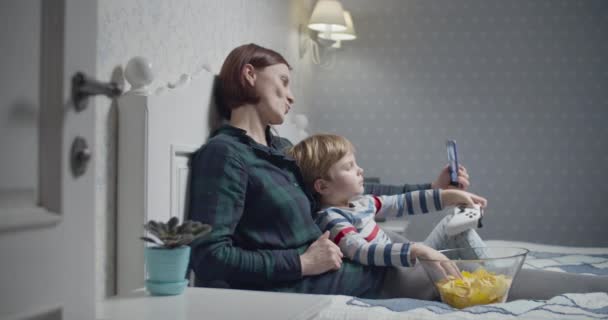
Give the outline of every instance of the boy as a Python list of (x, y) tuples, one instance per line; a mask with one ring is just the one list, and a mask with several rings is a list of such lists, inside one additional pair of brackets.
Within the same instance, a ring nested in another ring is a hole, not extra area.
[[(456, 206), (472, 206), (476, 204), (484, 208), (487, 202), (485, 198), (460, 190), (451, 189), (445, 190), (423, 190), (388, 196), (363, 195), (363, 170), (356, 163), (353, 145), (344, 137), (325, 134), (312, 136), (302, 141), (288, 151), (300, 168), (305, 184), (314, 193), (317, 203), (315, 221), (323, 232), (329, 231), (331, 240), (338, 245), (345, 257), (366, 265), (407, 267), (414, 266), (417, 257), (438, 260), (449, 260), (436, 250), (460, 247), (481, 247), (486, 246), (473, 229), (451, 237), (445, 235), (445, 225), (450, 219), (443, 219), (431, 233), (423, 243), (403, 242), (394, 244), (376, 223), (374, 218), (404, 218), (404, 216), (441, 210), (445, 207)], [(460, 276), (458, 271), (452, 264), (443, 264), (446, 273)], [(426, 277), (419, 273), (416, 277)], [(421, 298), (418, 294), (411, 297)], [(461, 257), (466, 259), (479, 257)]]

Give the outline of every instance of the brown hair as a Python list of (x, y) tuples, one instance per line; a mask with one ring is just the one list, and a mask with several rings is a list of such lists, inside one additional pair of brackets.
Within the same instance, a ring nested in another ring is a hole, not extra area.
[(328, 175), (330, 167), (347, 155), (348, 152), (355, 152), (354, 147), (350, 141), (342, 136), (330, 134), (315, 134), (303, 140), (291, 148), (287, 151), (288, 155), (294, 158), (301, 171), (305, 183), (308, 188), (314, 192), (314, 183), (318, 178), (331, 179)]
[(225, 59), (218, 77), (216, 93), (216, 97), (219, 114), (226, 119), (230, 119), (230, 115), (232, 110), (246, 103), (258, 103), (260, 99), (255, 92), (253, 88), (248, 85), (242, 74), (243, 67), (247, 64), (251, 64), (256, 69), (262, 69), (269, 66), (279, 64), (285, 64), (291, 71), (291, 67), (282, 55), (272, 50), (251, 43), (234, 48)]

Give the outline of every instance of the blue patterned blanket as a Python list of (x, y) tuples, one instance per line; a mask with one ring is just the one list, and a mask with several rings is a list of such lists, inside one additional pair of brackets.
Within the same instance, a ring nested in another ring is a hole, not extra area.
[[(380, 300), (362, 299), (345, 296), (332, 296), (332, 303), (318, 314), (320, 319), (480, 319), (511, 319), (515, 318), (532, 319), (608, 319), (608, 293), (604, 292), (581, 294), (566, 294), (555, 297), (549, 300), (518, 300), (500, 304), (473, 307), (459, 310), (439, 302), (410, 299), (390, 299)], [(528, 248), (530, 252), (524, 264), (524, 268), (596, 275), (603, 276), (608, 276), (608, 248), (582, 248), (541, 245), (523, 242), (501, 241), (487, 241), (488, 246), (511, 246)]]

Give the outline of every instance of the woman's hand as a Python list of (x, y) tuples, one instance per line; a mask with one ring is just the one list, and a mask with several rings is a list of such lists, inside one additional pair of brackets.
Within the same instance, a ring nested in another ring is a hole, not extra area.
[(432, 260), (432, 267), (434, 268), (443, 275), (443, 278), (446, 278), (449, 274), (457, 278), (462, 278), (461, 274), (457, 266), (444, 255), (436, 250), (421, 243), (415, 243), (411, 245), (410, 251), (410, 255), (413, 261), (414, 260), (419, 257), (428, 260)]
[(342, 259), (343, 255), (339, 247), (329, 239), (329, 231), (327, 231), (314, 242), (311, 245), (300, 257), (301, 267), (303, 276), (316, 275), (332, 270), (336, 270), (340, 268), (342, 264)]
[(487, 205), (487, 200), (480, 196), (465, 191), (454, 189), (449, 189), (447, 190), (441, 190), (441, 199), (444, 207), (459, 206), (473, 207), (476, 205), (480, 206), (481, 208), (485, 208)]
[(446, 165), (442, 170), (437, 179), (430, 185), (434, 189), (457, 189), (466, 190), (470, 184), (469, 180), (469, 176), (465, 167), (459, 164), (458, 177), (459, 186), (454, 186), (450, 184), (450, 172), (449, 165)]

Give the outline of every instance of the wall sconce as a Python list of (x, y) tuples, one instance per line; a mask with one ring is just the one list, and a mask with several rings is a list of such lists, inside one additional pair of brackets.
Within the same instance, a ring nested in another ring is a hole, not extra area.
[(319, 0), (314, 7), (308, 26), (309, 29), (328, 34), (335, 32), (346, 31), (346, 22), (344, 18), (344, 10), (341, 3), (337, 0)]
[(347, 41), (354, 40), (357, 38), (354, 27), (353, 21), (349, 11), (344, 11), (343, 13), (346, 24), (346, 30), (342, 31), (327, 33), (319, 33), (318, 36), (319, 38), (328, 40), (337, 41), (332, 47), (337, 48), (341, 48), (341, 41)]
[[(356, 39), (356, 35), (352, 18), (349, 12), (344, 10), (339, 0), (318, 0), (314, 8), (309, 21), (308, 29), (316, 31), (317, 41), (314, 40), (303, 27), (300, 27), (300, 49), (301, 57), (310, 46), (312, 50), (312, 62), (330, 68), (335, 60), (335, 50), (341, 47), (341, 41), (353, 40)], [(321, 56), (325, 61), (321, 63)]]

